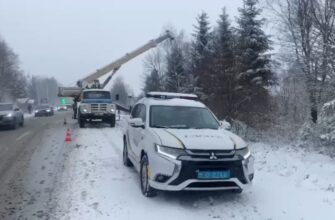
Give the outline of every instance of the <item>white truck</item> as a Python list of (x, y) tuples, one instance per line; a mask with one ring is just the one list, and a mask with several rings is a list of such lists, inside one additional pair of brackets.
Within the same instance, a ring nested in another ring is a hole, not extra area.
[[(77, 87), (60, 87), (58, 96), (63, 97), (74, 97), (74, 118), (78, 120), (80, 127), (84, 127), (86, 122), (89, 122), (95, 119), (100, 119), (105, 122), (109, 122), (113, 128), (115, 124), (115, 112), (117, 108), (124, 111), (128, 111), (130, 110), (117, 103), (118, 99), (116, 96), (113, 101), (109, 91), (103, 89), (109, 83), (116, 71), (119, 70), (122, 65), (133, 59), (143, 53), (155, 47), (160, 43), (168, 39), (174, 39), (168, 30), (166, 33), (156, 39), (151, 40), (142, 46), (107, 65), (82, 79), (77, 82)], [(99, 82), (99, 78), (109, 73), (111, 73), (101, 85)], [(96, 98), (86, 98), (92, 96), (96, 96)], [(105, 98), (100, 98), (105, 96)]]

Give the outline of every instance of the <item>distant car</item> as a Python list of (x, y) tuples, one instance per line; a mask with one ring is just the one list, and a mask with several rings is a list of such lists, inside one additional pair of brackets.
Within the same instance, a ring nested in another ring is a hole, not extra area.
[(18, 125), (23, 126), (24, 124), (24, 115), (23, 113), (16, 104), (10, 103), (0, 103), (0, 126), (8, 126), (12, 128), (12, 129), (16, 129)]
[(54, 115), (54, 112), (52, 108), (48, 105), (39, 105), (41, 106), (37, 106), (35, 109), (35, 114), (34, 112), (35, 117), (44, 116), (50, 116)]
[(60, 106), (57, 107), (57, 111), (67, 111), (68, 109), (68, 107), (64, 105)]

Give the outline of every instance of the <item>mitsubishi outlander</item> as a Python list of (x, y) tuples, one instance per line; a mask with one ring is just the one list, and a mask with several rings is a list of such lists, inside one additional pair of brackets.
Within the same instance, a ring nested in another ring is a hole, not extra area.
[(254, 175), (253, 164), (253, 157), (246, 143), (240, 137), (225, 129), (223, 125), (205, 105), (197, 100), (197, 96), (192, 94), (150, 92), (133, 107), (123, 138), (124, 145), (123, 150), (123, 162), (125, 166), (134, 166), (140, 175), (140, 182), (143, 195), (149, 197), (155, 195), (157, 190), (173, 191), (190, 190), (230, 190), (239, 193), (252, 181)]

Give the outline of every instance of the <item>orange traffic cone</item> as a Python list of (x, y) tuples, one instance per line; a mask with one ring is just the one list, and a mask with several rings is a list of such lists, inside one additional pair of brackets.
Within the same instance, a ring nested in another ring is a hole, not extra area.
[(65, 140), (65, 142), (71, 142), (72, 141), (70, 129), (67, 129)]

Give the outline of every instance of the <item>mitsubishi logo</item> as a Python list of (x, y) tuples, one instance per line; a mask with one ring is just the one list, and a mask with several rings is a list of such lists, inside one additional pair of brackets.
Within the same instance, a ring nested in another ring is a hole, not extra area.
[(214, 152), (211, 152), (211, 154), (209, 158), (211, 160), (217, 160), (218, 159)]

